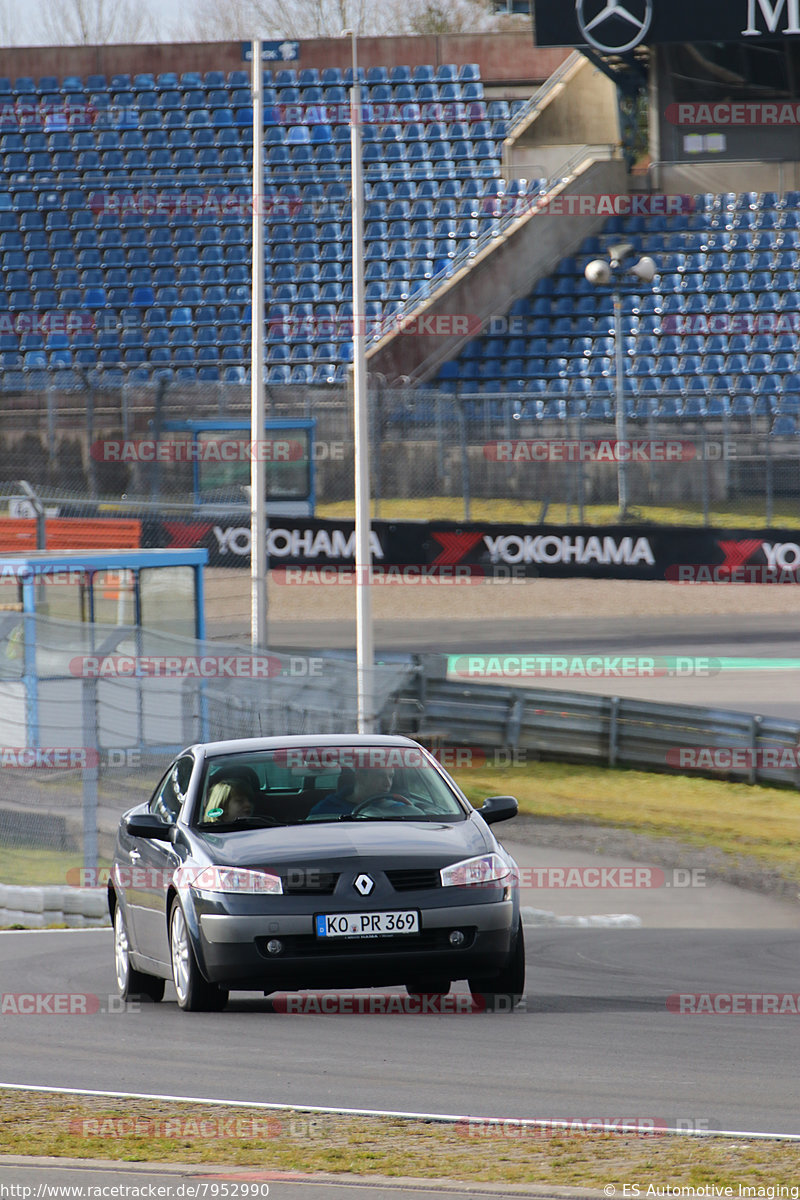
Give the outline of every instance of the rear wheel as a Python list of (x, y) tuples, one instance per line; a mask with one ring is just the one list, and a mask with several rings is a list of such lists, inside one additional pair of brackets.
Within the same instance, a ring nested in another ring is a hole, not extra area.
[(148, 975), (133, 968), (130, 963), (128, 935), (121, 904), (117, 901), (114, 917), (114, 938), (115, 970), (118, 992), (123, 1001), (144, 995), (156, 1003), (163, 998), (165, 982), (163, 979)]
[(186, 1011), (220, 1011), (226, 1006), (229, 993), (204, 979), (197, 964), (180, 902), (176, 899), (173, 904), (170, 916), (170, 951), (173, 979), (179, 1007)]
[(525, 956), (523, 928), (521, 918), (508, 962), (502, 970), (493, 976), (470, 978), (468, 982), (473, 999), (488, 1011), (512, 1011), (519, 1003), (525, 992)]

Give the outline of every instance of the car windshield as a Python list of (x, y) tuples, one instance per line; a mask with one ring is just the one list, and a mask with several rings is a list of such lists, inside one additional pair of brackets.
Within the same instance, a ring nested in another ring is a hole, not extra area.
[(369, 746), (297, 746), (264, 751), (248, 751), (209, 760), (195, 811), (195, 823), (202, 829), (248, 829), (271, 826), (353, 821), (465, 821), (468, 812), (430, 758), (417, 746), (373, 745)]

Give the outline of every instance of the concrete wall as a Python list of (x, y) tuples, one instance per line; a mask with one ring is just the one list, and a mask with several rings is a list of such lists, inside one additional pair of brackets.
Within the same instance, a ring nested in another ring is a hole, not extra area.
[(30, 929), (64, 925), (70, 928), (102, 927), (111, 925), (108, 909), (106, 888), (83, 888), (57, 885), (36, 887), (22, 887), (0, 883), (0, 928), (19, 927)]
[[(584, 238), (602, 227), (606, 220), (605, 216), (570, 216), (553, 213), (528, 211), (512, 224), (509, 230), (448, 281), (427, 304), (416, 310), (412, 334), (393, 333), (384, 339), (368, 353), (368, 370), (382, 374), (390, 382), (404, 376), (425, 380), (435, 374), (440, 363), (453, 356), (468, 338), (455, 334), (448, 336), (419, 332), (422, 317), (468, 315), (470, 322), (470, 338), (479, 324), (492, 316), (506, 313), (513, 300), (529, 293), (538, 279), (548, 274), (564, 256), (572, 252)], [(576, 177), (559, 189), (558, 196), (626, 192), (625, 164), (620, 160), (588, 161)]]
[(516, 132), (515, 143), (520, 149), (529, 146), (560, 146), (608, 143), (619, 143), (620, 138), (616, 88), (612, 81), (582, 56), (576, 55), (575, 60), (565, 72), (562, 80), (549, 90), (541, 105)]
[(731, 162), (720, 159), (707, 161), (655, 163), (650, 169), (649, 178), (650, 186), (656, 190), (670, 194), (687, 194), (753, 191), (776, 191), (780, 193), (790, 190), (800, 190), (800, 161), (773, 162)]
[[(249, 64), (242, 61), (239, 42), (212, 43), (142, 44), (89, 47), (17, 47), (0, 49), (0, 75), (9, 77), (54, 75), (58, 77), (99, 73), (109, 76), (117, 73), (249, 70)], [(360, 66), (406, 64), (410, 65), (479, 62), (484, 82), (488, 84), (542, 82), (568, 57), (569, 49), (535, 49), (531, 34), (504, 32), (473, 35), (367, 38), (359, 39), (358, 50)], [(300, 43), (300, 60), (287, 65), (294, 67), (349, 67), (353, 58), (349, 38), (307, 40)]]

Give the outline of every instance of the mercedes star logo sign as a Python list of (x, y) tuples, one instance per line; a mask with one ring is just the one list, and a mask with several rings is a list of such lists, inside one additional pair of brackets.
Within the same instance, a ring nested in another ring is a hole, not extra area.
[(355, 879), (354, 886), (359, 893), (363, 896), (368, 896), (372, 891), (375, 885), (373, 880), (369, 875), (362, 873)]
[(607, 0), (576, 0), (576, 15), (580, 31), (590, 45), (605, 53), (620, 54), (631, 50), (641, 43), (649, 30), (653, 15), (652, 0)]

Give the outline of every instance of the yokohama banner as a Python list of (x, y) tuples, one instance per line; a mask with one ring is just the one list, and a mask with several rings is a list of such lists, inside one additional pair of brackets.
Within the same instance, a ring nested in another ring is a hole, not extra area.
[[(379, 578), (447, 580), (534, 577), (576, 577), (665, 580), (677, 583), (794, 583), (800, 581), (800, 532), (787, 530), (752, 531), (650, 526), (542, 526), (441, 522), (374, 522), (372, 529), (372, 560)], [(327, 568), (318, 579), (311, 570), (291, 582), (335, 582), (336, 569), (352, 578), (355, 544), (353, 521), (275, 517), (267, 535), (269, 568)], [(210, 566), (250, 568), (250, 530), (238, 513), (229, 519), (218, 515), (208, 519), (145, 519), (142, 531), (142, 547), (207, 547)]]

